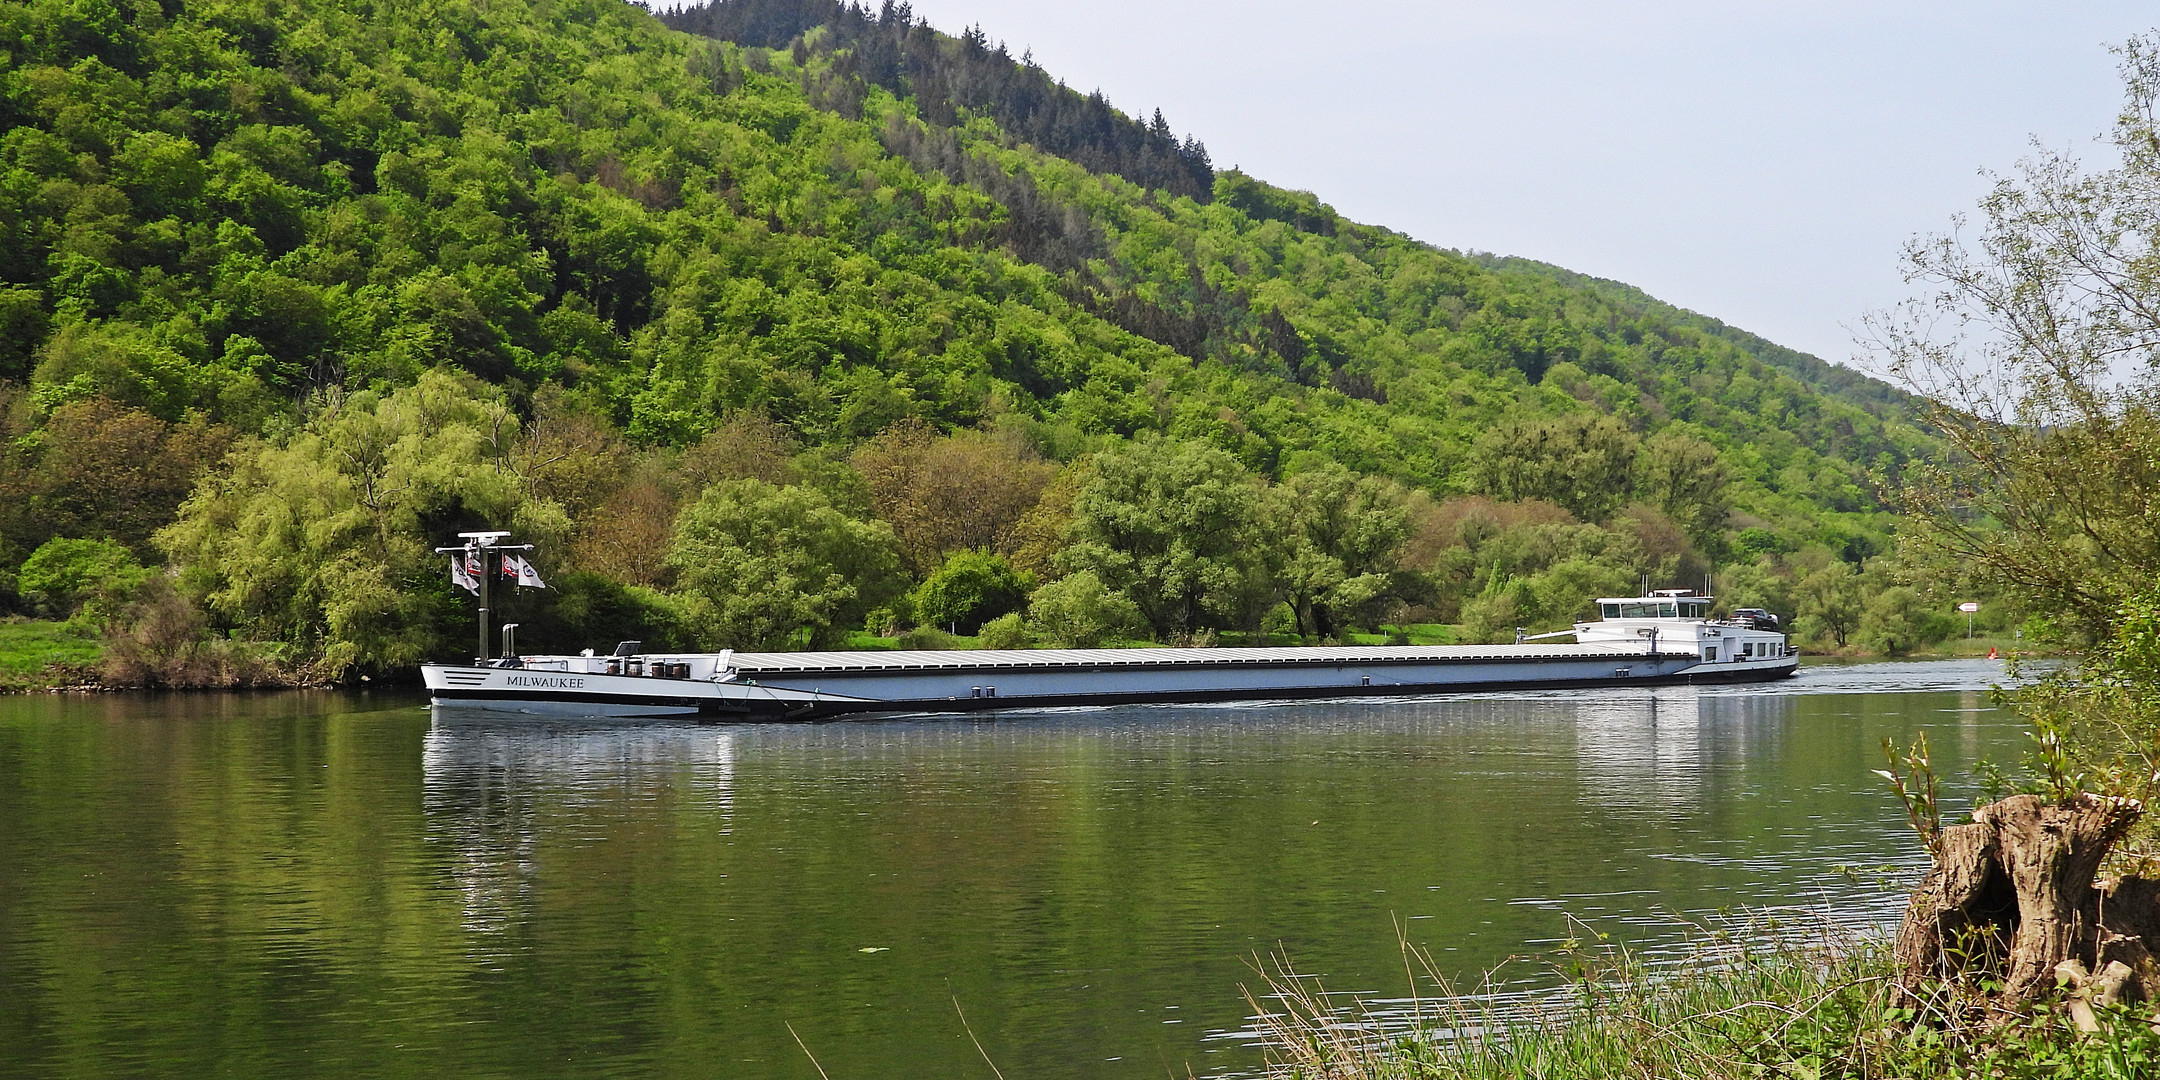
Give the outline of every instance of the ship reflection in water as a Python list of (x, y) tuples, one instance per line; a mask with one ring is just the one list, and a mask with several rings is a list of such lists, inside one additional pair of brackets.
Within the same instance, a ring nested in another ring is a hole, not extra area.
[(540, 873), (539, 852), (544, 837), (559, 842), (566, 830), (604, 841), (610, 828), (695, 821), (723, 836), (731, 830), (734, 807), (735, 734), (702, 727), (438, 722), (425, 734), (422, 755), (428, 840), (454, 852), (448, 863), (463, 899), (463, 924), (480, 941), (525, 923), (532, 914)]
[(1586, 800), (1617, 809), (1683, 809), (1701, 805), (1705, 788), (1723, 771), (1734, 769), (1776, 742), (1795, 711), (1792, 697), (1780, 695), (1723, 695), (1680, 686), (1632, 696), (1582, 701), (1574, 705), (1575, 765)]

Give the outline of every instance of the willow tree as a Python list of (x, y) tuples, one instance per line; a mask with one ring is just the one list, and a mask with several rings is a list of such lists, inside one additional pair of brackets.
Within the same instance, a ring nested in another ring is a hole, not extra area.
[(1261, 483), (1232, 456), (1208, 443), (1145, 436), (1094, 458), (1092, 475), (1075, 497), (1068, 535), (1072, 543), (1056, 559), (1066, 573), (1088, 570), (1135, 603), (1159, 641), (1188, 640), (1198, 631), (1222, 627), (1262, 573)]
[(327, 676), (405, 668), (445, 654), (467, 609), (447, 580), (445, 559), (432, 548), (462, 529), (502, 527), (546, 545), (566, 532), (568, 522), (559, 504), (533, 496), (513, 457), (520, 426), (498, 392), (440, 369), (399, 390), (325, 395), (316, 402), (304, 423), (279, 439), (248, 441), (229, 457), (224, 471), (204, 481), (157, 538), (188, 588), (215, 618), (257, 640), (283, 642)]
[(1409, 530), (1408, 497), (1398, 485), (1379, 478), (1359, 476), (1333, 462), (1294, 475), (1265, 492), (1261, 506), (1272, 540), (1269, 563), (1277, 593), (1289, 604), (1301, 637), (1310, 634), (1326, 639), (1335, 637), (1350, 619), (1382, 597), (1403, 591), (1411, 576), (1399, 574), (1401, 552)]

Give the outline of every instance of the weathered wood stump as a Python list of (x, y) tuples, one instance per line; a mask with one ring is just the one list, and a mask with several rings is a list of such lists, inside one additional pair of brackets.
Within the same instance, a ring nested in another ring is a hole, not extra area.
[[(1911, 898), (1894, 950), (1903, 988), (1916, 993), (1929, 986), (1958, 985), (1996, 1008), (2016, 1008), (2055, 990), (2059, 969), (2075, 973), (2104, 971), (2110, 961), (2121, 962), (2134, 976), (2111, 975), (2107, 998), (2135, 989), (2147, 998), (2160, 998), (2160, 883), (2134, 877), (2103, 884), (2095, 880), (2102, 861), (2143, 814), (2136, 801), (2083, 794), (2064, 802), (2022, 794), (1976, 809), (1972, 824), (1942, 829), (1935, 845), (1935, 865)], [(1983, 981), (2000, 987), (1989, 994), (1980, 990)]]

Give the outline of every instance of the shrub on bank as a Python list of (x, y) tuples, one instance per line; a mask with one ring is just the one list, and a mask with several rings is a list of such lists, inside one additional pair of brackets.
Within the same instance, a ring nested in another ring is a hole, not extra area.
[(1145, 624), (1138, 606), (1121, 593), (1108, 588), (1093, 570), (1081, 570), (1035, 590), (1031, 598), (1032, 621), (1038, 635), (1053, 647), (1082, 649), (1100, 647), (1112, 640), (1139, 632)]
[(914, 590), (912, 601), (916, 616), (926, 625), (947, 627), (956, 633), (977, 634), (984, 624), (1026, 606), (1032, 582), (1014, 570), (1004, 556), (972, 551), (958, 552)]
[(984, 624), (979, 632), (979, 645), (986, 649), (1022, 649), (1034, 647), (1035, 641), (1023, 618), (1016, 612), (1001, 616)]
[(96, 623), (112, 616), (117, 605), (124, 602), (143, 581), (147, 573), (126, 547), (107, 539), (54, 538), (42, 545), (22, 563), (15, 585), (39, 613), (51, 618), (68, 619), (81, 612)]

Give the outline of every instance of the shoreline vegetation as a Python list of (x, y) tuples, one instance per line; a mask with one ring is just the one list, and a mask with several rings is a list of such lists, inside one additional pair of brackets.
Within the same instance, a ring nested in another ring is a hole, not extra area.
[(1643, 1080), (1830, 1080), (1996, 1078), (2003, 1080), (2083, 1080), (2148, 1077), (2160, 1072), (2160, 1037), (2149, 1016), (2126, 1003), (2102, 1007), (2095, 1015), (2097, 1030), (2084, 1031), (2062, 1010), (2040, 1007), (1978, 1021), (1948, 1006), (1957, 996), (1949, 987), (1923, 987), (1917, 996), (1901, 990), (1890, 941), (1821, 923), (1808, 927), (1761, 921), (1720, 930), (1696, 926), (1682, 959), (1653, 965), (1619, 944), (1574, 942), (1547, 956), (1518, 962), (1543, 968), (1552, 991), (1494, 996), (1490, 985), (1461, 991), (1439, 975), (1428, 954), (1404, 945), (1404, 998), (1346, 1003), (1319, 979), (1297, 974), (1288, 956), (1256, 958), (1257, 984), (1246, 990), (1271, 1076), (1292, 1080)]

